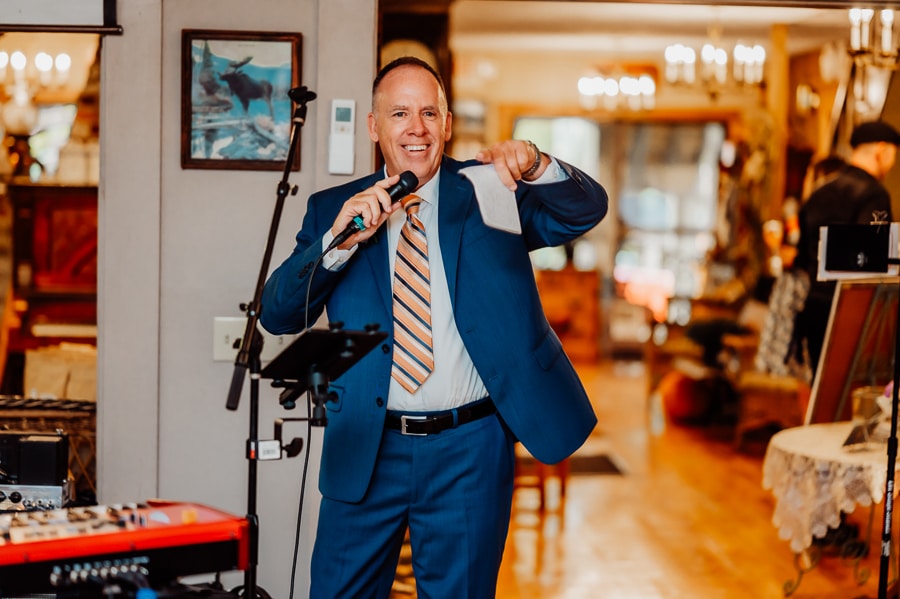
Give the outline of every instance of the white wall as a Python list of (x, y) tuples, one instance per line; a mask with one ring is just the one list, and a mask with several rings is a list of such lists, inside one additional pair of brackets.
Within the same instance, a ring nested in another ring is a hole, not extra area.
[(103, 0), (82, 0), (78, 2), (71, 2), (67, 0), (5, 0), (3, 18), (4, 24), (27, 25), (38, 23), (45, 25), (74, 26), (104, 26), (104, 6)]
[[(202, 503), (239, 515), (246, 513), (248, 487), (245, 448), (249, 425), (249, 377), (237, 412), (224, 409), (234, 364), (212, 360), (212, 328), (214, 316), (240, 316), (239, 304), (252, 299), (272, 218), (280, 171), (183, 170), (180, 166), (181, 29), (189, 28), (253, 31), (297, 31), (303, 33), (302, 83), (319, 95), (310, 105), (301, 140), (302, 171), (292, 173), (289, 181), (301, 190), (287, 199), (270, 268), (274, 268), (290, 251), (309, 193), (349, 178), (326, 175), (328, 107), (335, 96), (358, 100), (357, 176), (368, 172), (374, 156), (363, 126), (375, 64), (376, 0), (273, 0), (253, 3), (237, 0), (131, 0), (119, 3), (119, 19), (125, 34), (105, 38), (102, 57), (101, 158), (98, 306), (99, 331), (98, 414), (99, 502), (139, 501), (153, 497)], [(258, 504), (261, 525), (258, 583), (276, 597), (288, 597), (303, 455), (295, 459), (259, 463)], [(314, 431), (295, 596), (305, 596), (318, 499), (316, 485), (321, 431)], [(300, 409), (287, 413), (277, 403), (277, 393), (264, 382), (260, 386), (259, 438), (271, 438), (274, 418), (302, 416)], [(286, 424), (286, 437), (304, 436), (305, 425)], [(243, 582), (237, 573), (226, 580), (229, 585)]]

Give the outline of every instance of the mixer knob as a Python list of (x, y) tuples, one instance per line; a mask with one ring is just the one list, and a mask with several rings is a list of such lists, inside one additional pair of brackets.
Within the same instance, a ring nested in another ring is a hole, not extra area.
[(2, 491), (0, 491), (0, 502), (4, 501), (7, 499), (7, 495)]
[(20, 492), (17, 491), (13, 491), (9, 496), (9, 500), (13, 503), (18, 503), (22, 500), (22, 496)]

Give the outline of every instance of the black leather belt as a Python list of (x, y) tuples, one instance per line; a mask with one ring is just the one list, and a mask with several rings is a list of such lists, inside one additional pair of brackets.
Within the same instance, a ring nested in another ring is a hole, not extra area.
[(438, 433), (482, 418), (496, 413), (496, 408), (490, 397), (458, 408), (442, 412), (423, 414), (410, 413), (404, 414), (389, 411), (386, 416), (385, 426), (389, 429), (398, 430), (405, 435), (425, 436)]

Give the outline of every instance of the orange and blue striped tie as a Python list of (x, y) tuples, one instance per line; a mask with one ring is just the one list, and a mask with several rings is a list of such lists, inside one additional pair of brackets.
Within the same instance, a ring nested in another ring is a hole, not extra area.
[(430, 279), (427, 244), (424, 226), (417, 215), (422, 199), (415, 195), (408, 195), (400, 201), (407, 213), (407, 218), (402, 228), (396, 255), (393, 294), (394, 343), (392, 377), (409, 392), (413, 393), (427, 378), (435, 367), (432, 343)]

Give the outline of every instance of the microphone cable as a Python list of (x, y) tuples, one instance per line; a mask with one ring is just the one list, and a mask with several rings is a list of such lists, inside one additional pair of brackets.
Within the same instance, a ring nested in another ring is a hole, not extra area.
[[(297, 568), (297, 564), (299, 557), (299, 544), (301, 533), (302, 523), (302, 519), (307, 481), (312, 434), (312, 428), (311, 419), (307, 418), (306, 422), (307, 438), (307, 446), (304, 457), (301, 478), (301, 483), (296, 523), (294, 549), (293, 554), (289, 592), (288, 599), (293, 599), (296, 580)], [(307, 413), (311, 418), (312, 412), (311, 399), (309, 390), (307, 390)]]
[[(297, 565), (299, 557), (299, 545), (302, 529), (302, 520), (309, 467), (310, 454), (312, 435), (312, 401), (310, 387), (306, 389), (306, 403), (307, 411), (306, 426), (307, 444), (301, 471), (300, 491), (297, 512), (293, 553), (288, 599), (293, 599), (297, 572)], [(306, 288), (304, 306), (304, 331), (309, 330), (309, 304), (312, 280), (317, 267), (321, 262), (327, 251), (323, 251), (311, 265), (307, 264), (303, 272), (310, 270), (309, 277)]]

